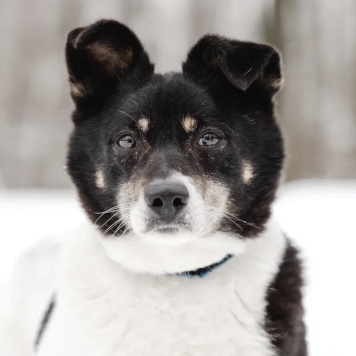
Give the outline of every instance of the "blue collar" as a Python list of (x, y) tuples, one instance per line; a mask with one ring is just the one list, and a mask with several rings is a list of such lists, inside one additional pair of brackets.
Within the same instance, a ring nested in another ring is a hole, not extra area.
[(221, 266), (233, 257), (232, 253), (227, 255), (227, 256), (220, 261), (205, 267), (200, 268), (196, 270), (183, 272), (177, 273), (172, 274), (172, 275), (177, 276), (181, 276), (185, 277), (192, 278), (196, 276), (202, 278), (219, 267)]

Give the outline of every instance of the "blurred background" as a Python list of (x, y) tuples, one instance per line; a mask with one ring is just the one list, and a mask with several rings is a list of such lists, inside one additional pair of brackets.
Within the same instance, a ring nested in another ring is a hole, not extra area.
[(283, 54), (285, 70), (285, 87), (278, 99), (279, 105), (278, 109), (288, 140), (289, 151), (288, 180), (304, 178), (356, 178), (356, 0), (350, 0), (247, 0), (149, 0), (144, 1), (132, 0), (121, 1), (117, 0), (0, 0), (0, 134), (0, 188), (65, 188), (71, 184), (62, 168), (65, 160), (66, 143), (71, 127), (70, 114), (73, 107), (69, 95), (64, 58), (64, 47), (66, 35), (71, 29), (88, 24), (100, 18), (114, 18), (130, 26), (139, 36), (159, 71), (179, 70), (189, 48), (205, 33), (216, 33), (239, 39), (266, 42), (276, 46)]
[(146, 48), (158, 71), (178, 71), (190, 47), (204, 34), (215, 33), (242, 40), (266, 42), (275, 46), (281, 51), (284, 61), (285, 87), (278, 97), (278, 113), (286, 135), (289, 154), (285, 185), (275, 206), (275, 214), (286, 233), (302, 248), (305, 259), (306, 305), (309, 344), (312, 356), (356, 355), (353, 331), (356, 314), (355, 258), (356, 234), (353, 222), (356, 217), (356, 0), (350, 0), (61, 0), (0, 0), (0, 268), (0, 283), (15, 264), (16, 258), (28, 247), (44, 235), (57, 233), (78, 223), (83, 217), (69, 179), (64, 170), (67, 140), (72, 127), (70, 116), (73, 106), (70, 99), (64, 57), (64, 47), (67, 33), (74, 28), (88, 24), (100, 18), (112, 18), (123, 22), (134, 30)]

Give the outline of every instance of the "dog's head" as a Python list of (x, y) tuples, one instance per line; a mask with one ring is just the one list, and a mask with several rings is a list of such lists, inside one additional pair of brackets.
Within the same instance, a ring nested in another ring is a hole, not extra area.
[[(76, 106), (73, 116), (75, 128), (71, 137), (68, 158), (68, 170), (78, 190), (83, 206), (93, 223), (101, 230), (103, 239), (111, 255), (128, 266), (136, 259), (135, 249), (147, 258), (150, 253), (157, 259), (169, 250), (176, 256), (179, 250), (185, 263), (162, 266), (162, 271), (174, 272), (200, 266), (203, 261), (196, 261), (197, 249), (206, 251), (206, 263), (213, 262), (229, 253), (238, 253), (245, 239), (256, 237), (267, 222), (282, 168), (284, 155), (282, 137), (274, 116), (273, 96), (279, 90), (281, 81), (280, 56), (271, 46), (233, 40), (211, 35), (203, 37), (189, 52), (181, 73), (161, 75), (156, 74), (147, 54), (134, 33), (118, 22), (105, 20), (84, 28), (76, 29), (69, 34), (66, 49), (66, 56), (72, 97)], [(154, 272), (160, 268), (141, 267)]]

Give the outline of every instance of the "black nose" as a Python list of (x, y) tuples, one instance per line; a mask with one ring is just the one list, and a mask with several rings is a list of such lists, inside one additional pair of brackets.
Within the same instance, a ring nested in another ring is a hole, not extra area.
[(189, 194), (187, 188), (183, 184), (175, 183), (154, 183), (146, 187), (144, 192), (145, 200), (148, 206), (160, 217), (166, 219), (171, 219), (177, 215), (186, 205), (189, 199)]

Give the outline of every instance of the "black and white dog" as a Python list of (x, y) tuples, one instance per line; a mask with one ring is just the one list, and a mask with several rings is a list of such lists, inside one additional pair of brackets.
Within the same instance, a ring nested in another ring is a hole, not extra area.
[[(238, 41), (212, 35), (205, 36), (191, 49), (183, 65), (182, 73), (156, 74), (147, 54), (135, 34), (119, 22), (104, 20), (87, 27), (74, 30), (68, 36), (66, 55), (72, 97), (75, 103), (73, 118), (75, 128), (70, 140), (67, 166), (83, 207), (91, 221), (71, 233), (59, 243), (47, 242), (30, 253), (22, 262), (17, 283), (22, 299), (20, 317), (12, 319), (9, 329), (16, 330), (18, 336), (12, 339), (13, 351), (20, 344), (22, 355), (59, 356), (145, 356), (303, 356), (307, 355), (303, 320), (301, 264), (296, 250), (271, 218), (271, 206), (279, 184), (284, 158), (283, 140), (275, 118), (273, 98), (281, 84), (280, 56), (271, 46)], [(36, 350), (31, 349), (37, 334)]]

